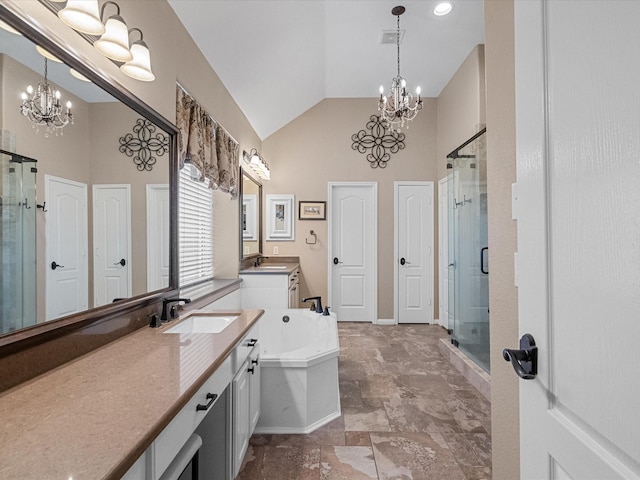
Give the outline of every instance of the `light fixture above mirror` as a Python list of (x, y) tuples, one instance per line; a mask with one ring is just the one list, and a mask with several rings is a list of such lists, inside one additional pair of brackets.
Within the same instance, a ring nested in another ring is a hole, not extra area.
[(116, 9), (116, 13), (108, 18), (105, 24), (105, 31), (100, 38), (94, 42), (94, 47), (106, 57), (119, 62), (128, 62), (132, 60), (133, 56), (129, 46), (129, 30), (124, 20), (120, 15), (120, 8), (114, 1), (108, 1), (103, 4), (101, 11), (101, 16), (103, 19), (105, 8), (109, 5), (113, 5)]
[(254, 172), (263, 180), (270, 180), (270, 171), (269, 167), (267, 163), (260, 154), (254, 147), (248, 154), (245, 150), (243, 153), (243, 159), (247, 166)]
[(58, 12), (58, 17), (66, 24), (75, 30), (90, 35), (102, 35), (105, 31), (105, 27), (101, 20), (99, 12), (98, 0), (67, 0), (65, 7)]

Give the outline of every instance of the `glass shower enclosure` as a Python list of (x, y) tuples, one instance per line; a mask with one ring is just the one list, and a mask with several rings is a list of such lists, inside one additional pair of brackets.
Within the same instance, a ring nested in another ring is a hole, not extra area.
[(0, 150), (0, 252), (2, 260), (2, 267), (0, 275), (0, 334), (23, 328), (36, 323), (36, 179), (37, 169), (35, 160), (2, 150)]
[(449, 325), (452, 343), (486, 371), (490, 372), (489, 347), (489, 286), (487, 200), (486, 130), (485, 128), (448, 155), (448, 222), (448, 233)]

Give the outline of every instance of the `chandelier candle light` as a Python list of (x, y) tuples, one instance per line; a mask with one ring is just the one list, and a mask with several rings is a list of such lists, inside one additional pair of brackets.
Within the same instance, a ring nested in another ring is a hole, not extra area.
[(420, 87), (416, 88), (417, 99), (407, 90), (406, 81), (400, 74), (400, 17), (405, 11), (405, 6), (397, 6), (392, 9), (391, 13), (397, 17), (397, 35), (396, 39), (397, 49), (397, 75), (392, 81), (391, 90), (388, 96), (384, 96), (384, 86), (380, 86), (380, 96), (378, 104), (378, 109), (380, 112), (380, 119), (386, 127), (392, 131), (400, 132), (401, 128), (408, 127), (409, 121), (413, 120), (422, 108), (423, 104), (420, 95)]
[(73, 117), (71, 110), (72, 103), (69, 100), (66, 104), (66, 112), (60, 103), (61, 93), (52, 85), (48, 83), (48, 69), (47, 58), (45, 58), (44, 83), (39, 83), (36, 89), (29, 85), (26, 91), (21, 94), (22, 101), (20, 112), (31, 121), (34, 128), (41, 126), (45, 126), (45, 131), (44, 136), (48, 137), (50, 133), (55, 132), (56, 136), (69, 123), (73, 123)]

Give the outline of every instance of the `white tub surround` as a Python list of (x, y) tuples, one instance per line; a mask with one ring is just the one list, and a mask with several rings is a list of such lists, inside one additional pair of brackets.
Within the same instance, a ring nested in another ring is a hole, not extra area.
[[(262, 382), (261, 393), (262, 411), (255, 433), (300, 434), (308, 434), (341, 415), (338, 380), (338, 363), (339, 347), (336, 315), (324, 316), (305, 309), (274, 309), (265, 311), (260, 323)], [(283, 321), (284, 316), (289, 318), (288, 322)]]

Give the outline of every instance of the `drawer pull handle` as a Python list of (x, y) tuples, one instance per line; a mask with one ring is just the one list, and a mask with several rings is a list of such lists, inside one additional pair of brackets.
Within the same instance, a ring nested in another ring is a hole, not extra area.
[(253, 376), (255, 368), (256, 367), (251, 366), (253, 367), (248, 368), (248, 372), (252, 374)]
[(209, 401), (205, 404), (198, 404), (196, 408), (197, 411), (204, 411), (208, 410), (215, 401), (217, 398), (217, 394), (209, 393), (207, 393), (206, 397)]
[(258, 359), (252, 359), (251, 362), (253, 365), (257, 365), (258, 363)]
[(249, 340), (248, 345), (250, 347), (252, 347), (256, 345), (258, 341), (258, 339), (255, 339), (253, 338)]

